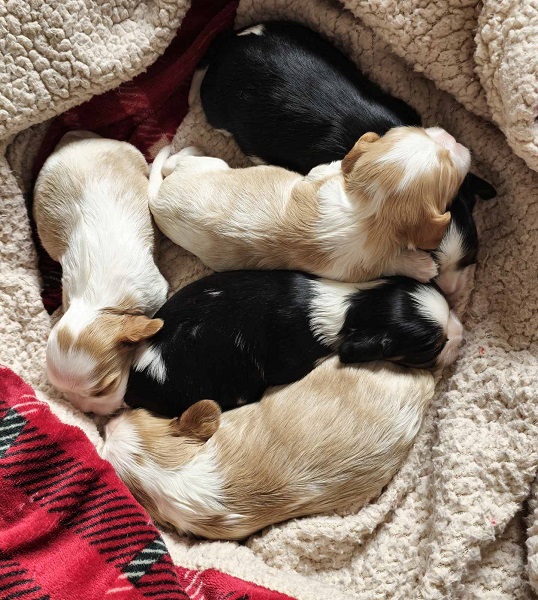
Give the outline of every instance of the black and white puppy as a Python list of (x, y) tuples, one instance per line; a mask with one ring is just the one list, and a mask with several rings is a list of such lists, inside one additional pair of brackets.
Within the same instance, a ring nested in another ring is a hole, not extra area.
[(462, 337), (462, 327), (436, 286), (401, 277), (393, 277), (362, 284), (350, 284), (331, 281), (295, 271), (237, 271), (213, 274), (188, 285), (171, 297), (154, 317), (164, 320), (164, 326), (151, 340), (140, 348), (131, 372), (125, 402), (133, 407), (142, 407), (167, 416), (177, 416), (200, 399), (216, 400), (224, 410), (259, 400), (267, 387), (294, 382), (309, 373), (320, 359), (336, 351), (342, 362), (350, 363), (384, 359), (411, 366), (432, 367), (449, 365), (457, 356)]
[[(215, 41), (194, 77), (190, 97), (191, 102), (199, 95), (209, 123), (216, 128), (233, 135), (241, 149), (257, 164), (265, 162), (305, 173), (317, 165), (342, 159), (360, 136), (369, 131), (382, 135), (391, 128), (403, 125), (421, 125), (419, 114), (404, 102), (387, 94), (363, 75), (349, 59), (316, 33), (297, 23), (285, 22), (268, 22), (225, 35)], [(451, 209), (452, 223), (443, 247), (439, 283), (452, 302), (457, 299), (467, 278), (468, 268), (462, 276), (460, 264), (461, 257), (477, 256), (478, 238), (472, 214), (468, 209), (476, 194), (485, 200), (497, 195), (492, 185), (469, 173)]]

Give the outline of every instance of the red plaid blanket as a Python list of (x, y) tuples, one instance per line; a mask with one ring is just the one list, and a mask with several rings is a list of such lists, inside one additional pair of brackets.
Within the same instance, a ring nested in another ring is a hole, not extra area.
[(33, 390), (9, 369), (0, 366), (0, 567), (0, 599), (43, 600), (97, 600), (154, 599), (177, 600), (293, 600), (288, 596), (248, 583), (215, 570), (194, 571), (174, 566), (159, 533), (148, 516), (116, 475), (111, 465), (99, 457), (92, 444), (79, 428), (61, 423), (51, 412), (47, 405), (36, 398)]
[[(175, 38), (162, 56), (144, 73), (113, 90), (72, 109), (56, 118), (50, 128), (39, 152), (34, 168), (35, 177), (62, 136), (70, 130), (81, 129), (92, 131), (106, 137), (130, 142), (142, 151), (149, 160), (152, 156), (152, 150), (170, 141), (188, 110), (188, 94), (193, 73), (213, 38), (219, 33), (232, 27), (238, 0), (194, 0)], [(61, 305), (61, 267), (46, 254), (39, 241), (32, 222), (34, 238), (39, 257), (39, 267), (43, 277), (44, 288), (41, 296), (49, 314)], [(31, 197), (28, 210), (31, 216)]]

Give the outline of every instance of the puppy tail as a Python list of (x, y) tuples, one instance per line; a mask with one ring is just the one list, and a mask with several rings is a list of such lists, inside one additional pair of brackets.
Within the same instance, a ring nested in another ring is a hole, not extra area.
[(159, 151), (152, 164), (149, 179), (149, 194), (151, 199), (155, 199), (157, 197), (160, 186), (162, 183), (164, 178), (162, 172), (164, 164), (171, 154), (171, 146), (167, 145)]

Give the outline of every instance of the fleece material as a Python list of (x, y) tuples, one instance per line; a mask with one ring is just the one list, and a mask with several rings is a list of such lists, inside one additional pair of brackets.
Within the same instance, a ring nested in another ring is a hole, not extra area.
[[(240, 0), (235, 25), (254, 24), (264, 19), (285, 18), (303, 22), (329, 38), (383, 88), (411, 104), (429, 125), (441, 124), (473, 153), (473, 171), (497, 186), (498, 199), (478, 203), (475, 212), (481, 244), (475, 280), (459, 308), (467, 332), (460, 359), (443, 377), (421, 431), (402, 469), (377, 500), (360, 510), (301, 519), (271, 527), (241, 544), (194, 541), (162, 533), (174, 563), (193, 570), (214, 568), (300, 599), (495, 599), (530, 598), (538, 583), (537, 483), (538, 457), (538, 307), (536, 296), (538, 253), (538, 183), (534, 117), (538, 99), (535, 74), (538, 68), (533, 27), (536, 2), (439, 0), (427, 3), (418, 0)], [(25, 204), (29, 200), (34, 161), (51, 123), (36, 124), (122, 84), (143, 72), (172, 41), (188, 7), (180, 2), (120, 0), (97, 4), (88, 0), (71, 0), (74, 18), (66, 17), (62, 1), (39, 2), (8, 3), (0, 15), (1, 43), (10, 45), (11, 53), (2, 57), (7, 77), (0, 90), (0, 134), (4, 148), (19, 133), (0, 162), (0, 360), (22, 376), (63, 422), (78, 425), (99, 450), (102, 442), (92, 421), (76, 411), (47, 384), (44, 369), (46, 340), (57, 313), (51, 320), (40, 299), (41, 280)], [(232, 140), (210, 129), (196, 103), (183, 119), (173, 141), (176, 149), (192, 143), (237, 165), (249, 164)], [(198, 260), (164, 239), (158, 262), (173, 291), (208, 272)], [(190, 10), (204, 10), (210, 2), (195, 0)], [(178, 99), (179, 120), (186, 104)]]

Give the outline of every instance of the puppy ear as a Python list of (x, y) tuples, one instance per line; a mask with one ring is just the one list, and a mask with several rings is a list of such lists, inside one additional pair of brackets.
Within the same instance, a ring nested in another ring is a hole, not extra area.
[(163, 327), (164, 323), (161, 319), (151, 319), (142, 315), (133, 316), (128, 314), (125, 318), (125, 323), (120, 332), (119, 341), (129, 343), (136, 343), (153, 336)]
[(431, 217), (428, 222), (419, 227), (416, 235), (414, 241), (416, 248), (424, 250), (436, 250), (440, 245), (442, 239), (451, 221), (451, 212), (447, 212), (443, 214), (437, 214)]
[(363, 134), (344, 158), (341, 165), (341, 170), (345, 176), (349, 175), (352, 171), (356, 162), (361, 155), (368, 149), (368, 145), (380, 139), (379, 135), (373, 132), (368, 132)]
[(181, 436), (193, 437), (205, 442), (217, 431), (220, 423), (221, 410), (218, 404), (211, 400), (201, 400), (190, 407), (182, 414), (176, 425), (177, 434)]
[(478, 196), (483, 200), (489, 200), (496, 197), (496, 191), (494, 187), (486, 181), (479, 177), (471, 173), (468, 173), (463, 183), (462, 188), (469, 192), (472, 197)]
[(351, 363), (366, 362), (374, 360), (382, 360), (385, 355), (385, 351), (388, 344), (387, 340), (378, 338), (369, 338), (357, 336), (345, 340), (341, 345), (338, 351), (338, 354), (341, 362), (346, 364)]

